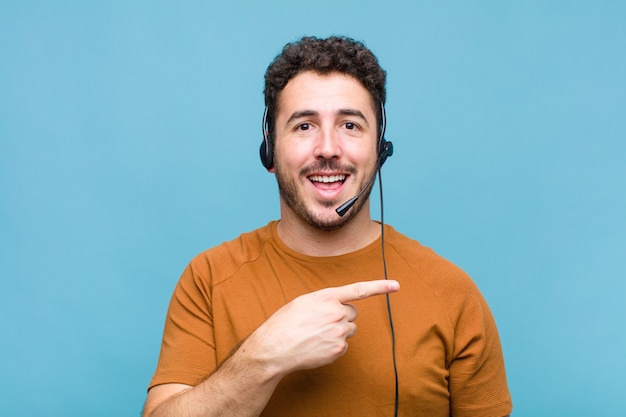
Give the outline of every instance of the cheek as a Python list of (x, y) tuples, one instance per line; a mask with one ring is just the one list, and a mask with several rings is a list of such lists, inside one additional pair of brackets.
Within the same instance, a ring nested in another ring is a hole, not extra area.
[(307, 162), (311, 154), (310, 150), (307, 147), (306, 143), (291, 144), (283, 144), (276, 146), (274, 153), (274, 159), (284, 168), (299, 168)]
[(369, 166), (374, 164), (377, 158), (377, 144), (373, 145), (375, 146), (369, 145), (365, 146), (361, 144), (356, 143), (352, 145), (347, 145), (344, 149), (344, 153), (345, 157), (349, 159), (355, 163), (364, 165)]

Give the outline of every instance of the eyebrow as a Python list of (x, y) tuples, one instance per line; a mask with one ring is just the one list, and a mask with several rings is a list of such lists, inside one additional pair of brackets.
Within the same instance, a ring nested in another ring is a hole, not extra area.
[(304, 111), (299, 111), (295, 112), (291, 115), (287, 121), (287, 125), (288, 124), (294, 120), (305, 117), (316, 116), (320, 113), (317, 112), (312, 110), (302, 110)]
[[(354, 109), (340, 109), (337, 111), (337, 115), (348, 116), (355, 116), (361, 118), (368, 126), (369, 124), (364, 114), (360, 110)], [(295, 120), (300, 118), (314, 116), (318, 116), (319, 112), (312, 110), (304, 110), (295, 112), (291, 115), (287, 121), (289, 123)]]

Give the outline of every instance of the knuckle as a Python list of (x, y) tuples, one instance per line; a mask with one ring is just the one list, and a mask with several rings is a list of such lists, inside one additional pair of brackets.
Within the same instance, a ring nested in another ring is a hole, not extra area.
[(326, 317), (328, 322), (335, 323), (340, 322), (344, 320), (345, 316), (344, 312), (339, 309), (333, 309), (326, 312)]
[(367, 297), (367, 289), (366, 289), (364, 284), (362, 283), (356, 283), (354, 287), (355, 297), (358, 299), (362, 299)]
[(344, 341), (343, 343), (337, 343), (337, 344), (333, 346), (331, 354), (337, 357), (341, 356), (346, 353), (346, 352), (348, 348), (348, 343)]
[(346, 338), (350, 338), (354, 336), (355, 335), (357, 331), (357, 327), (354, 323), (350, 323), (346, 336)]

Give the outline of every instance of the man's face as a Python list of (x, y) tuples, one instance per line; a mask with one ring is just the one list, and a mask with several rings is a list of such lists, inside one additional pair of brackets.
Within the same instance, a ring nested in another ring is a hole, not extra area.
[[(299, 74), (290, 80), (279, 96), (276, 116), (274, 154), (275, 170), (281, 197), (281, 215), (283, 219), (299, 219), (321, 230), (333, 230), (340, 227), (359, 213), (368, 200), (368, 194), (362, 196), (343, 218), (334, 211), (338, 206), (354, 196), (365, 186), (374, 169), (377, 156), (377, 128), (376, 115), (370, 94), (355, 78), (344, 74), (334, 73), (323, 75), (308, 71)], [(369, 210), (366, 215), (369, 221)]]

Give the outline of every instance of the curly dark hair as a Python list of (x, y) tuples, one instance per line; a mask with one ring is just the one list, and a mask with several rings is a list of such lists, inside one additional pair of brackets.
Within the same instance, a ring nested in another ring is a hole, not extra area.
[(313, 37), (304, 37), (294, 43), (288, 43), (270, 65), (265, 74), (265, 87), (264, 91), (269, 134), (273, 133), (278, 96), (290, 80), (303, 71), (313, 71), (319, 74), (326, 74), (337, 72), (349, 75), (356, 79), (368, 90), (377, 109), (377, 122), (381, 126), (381, 105), (384, 105), (386, 98), (386, 73), (380, 66), (376, 57), (363, 43), (347, 37), (332, 36), (324, 39)]

